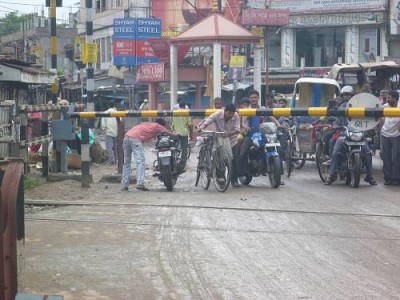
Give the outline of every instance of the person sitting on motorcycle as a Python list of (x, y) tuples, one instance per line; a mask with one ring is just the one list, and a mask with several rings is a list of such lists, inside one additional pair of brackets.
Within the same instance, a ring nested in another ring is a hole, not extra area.
[[(225, 106), (223, 111), (218, 111), (212, 114), (205, 120), (203, 124), (199, 126), (197, 130), (198, 132), (206, 128), (211, 124), (215, 124), (216, 131), (225, 133), (224, 137), (229, 138), (230, 144), (232, 151), (233, 157), (231, 178), (231, 182), (233, 187), (239, 187), (240, 185), (238, 181), (237, 167), (238, 163), (239, 144), (238, 143), (237, 137), (240, 132), (240, 119), (239, 115), (236, 111), (236, 106), (231, 103)], [(217, 178), (217, 182), (225, 183), (225, 178)]]
[[(345, 144), (343, 139), (338, 138), (335, 143), (332, 151), (330, 167), (329, 171), (329, 175), (324, 185), (329, 185), (336, 179), (336, 175), (337, 169), (341, 162), (341, 160), (346, 154), (347, 148)], [(371, 185), (378, 185), (372, 175), (372, 154), (367, 141), (365, 143), (361, 148), (361, 154), (365, 161), (365, 163), (367, 174), (364, 180)], [(347, 108), (348, 102), (353, 94), (353, 90), (351, 86), (344, 86), (341, 91), (342, 97), (342, 101), (339, 107)], [(336, 126), (339, 127), (347, 126), (348, 122), (346, 117), (339, 117), (336, 122)], [(333, 136), (331, 140), (335, 140)]]
[[(333, 117), (329, 118), (329, 116), (326, 120), (334, 127), (326, 132), (325, 131), (324, 139), (323, 143), (329, 147), (327, 147), (323, 148), (325, 149), (325, 153), (324, 154), (330, 157), (332, 157), (334, 146), (334, 145), (336, 141), (334, 137), (337, 131), (340, 124), (341, 119), (340, 119)], [(336, 103), (337, 102), (336, 106), (339, 107), (346, 107), (348, 102), (354, 94), (354, 91), (352, 87), (353, 86), (347, 85), (342, 88), (340, 92), (340, 96), (337, 100)], [(347, 123), (346, 119), (344, 119), (346, 121), (346, 125)]]
[[(247, 173), (248, 164), (247, 166), (248, 159), (247, 156), (248, 155), (248, 151), (252, 144), (253, 143), (251, 137), (254, 133), (258, 131), (259, 125), (264, 122), (264, 118), (260, 116), (255, 116), (253, 117), (244, 117), (243, 121), (243, 125), (245, 129), (245, 136), (242, 142), (240, 147), (238, 168), (239, 176), (245, 176)], [(250, 100), (250, 108), (266, 108), (259, 105), (259, 92), (255, 90), (250, 92), (249, 96)], [(272, 116), (268, 116), (268, 120), (275, 123), (279, 127), (281, 126), (277, 119)], [(284, 184), (282, 180), (280, 184)]]

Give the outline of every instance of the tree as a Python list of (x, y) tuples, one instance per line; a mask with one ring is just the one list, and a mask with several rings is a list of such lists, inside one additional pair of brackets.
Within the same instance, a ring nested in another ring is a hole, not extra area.
[(9, 34), (20, 31), (21, 29), (21, 25), (26, 16), (19, 16), (18, 17), (17, 12), (9, 12), (4, 18), (0, 18), (0, 36), (6, 35)]

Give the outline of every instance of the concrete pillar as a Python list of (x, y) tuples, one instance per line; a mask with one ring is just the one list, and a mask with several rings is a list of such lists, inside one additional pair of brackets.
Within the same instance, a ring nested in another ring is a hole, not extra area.
[(261, 66), (262, 62), (261, 57), (261, 47), (258, 43), (254, 48), (254, 65), (253, 80), (254, 90), (261, 92), (261, 81), (262, 83), (261, 74)]
[(359, 57), (359, 28), (356, 26), (350, 26), (346, 28), (345, 35), (345, 63), (358, 63)]
[(288, 28), (281, 30), (281, 66), (284, 68), (293, 68), (296, 66), (295, 57), (295, 52), (294, 35), (294, 31), (295, 30)]
[(214, 94), (214, 98), (219, 97), (221, 97), (221, 64), (222, 60), (221, 55), (221, 43), (215, 42), (213, 45), (213, 74)]
[(171, 44), (170, 47), (170, 89), (171, 93), (170, 98), (170, 109), (172, 110), (174, 104), (176, 103), (178, 95), (178, 71), (177, 50), (177, 46)]

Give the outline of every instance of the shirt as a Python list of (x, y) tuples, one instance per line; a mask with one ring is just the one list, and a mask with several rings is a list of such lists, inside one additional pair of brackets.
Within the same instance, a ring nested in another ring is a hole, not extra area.
[(137, 125), (133, 127), (127, 132), (126, 131), (125, 137), (130, 137), (139, 141), (143, 143), (144, 142), (151, 140), (151, 139), (156, 137), (159, 133), (170, 132), (166, 128), (159, 124), (155, 122), (145, 122)]
[[(110, 117), (105, 117), (107, 118), (102, 118), (101, 123), (101, 127), (107, 136), (116, 137), (117, 137), (118, 133), (118, 125), (117, 120), (114, 116), (114, 118)], [(109, 108), (109, 109), (104, 112), (109, 112), (118, 111), (114, 108)]]
[[(224, 115), (224, 111), (222, 110), (214, 113), (209, 116), (205, 121), (201, 127), (202, 129), (205, 128), (212, 123), (214, 123), (216, 127), (216, 131), (228, 133), (235, 131), (240, 132), (240, 118), (238, 113), (236, 111), (233, 117), (227, 121), (225, 121)], [(231, 143), (231, 147), (234, 147), (237, 143), (238, 142), (237, 138), (237, 134), (236, 134), (229, 137)]]
[[(381, 135), (388, 138), (400, 136), (400, 117), (386, 117), (385, 116), (383, 125), (381, 129)], [(382, 106), (385, 107), (391, 107), (387, 104), (386, 104)]]
[(191, 120), (191, 118), (189, 117), (173, 117), (172, 122), (172, 126), (173, 130), (180, 134), (182, 136), (188, 136), (190, 132)]

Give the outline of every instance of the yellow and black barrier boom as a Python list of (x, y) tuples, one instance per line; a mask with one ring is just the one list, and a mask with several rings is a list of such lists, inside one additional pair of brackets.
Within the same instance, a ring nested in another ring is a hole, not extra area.
[[(327, 116), (340, 117), (363, 118), (367, 118), (396, 117), (400, 117), (400, 108), (393, 108), (389, 107), (379, 108), (373, 108), (355, 107), (331, 109), (324, 107), (310, 107), (308, 108), (273, 108), (267, 109), (238, 109), (238, 113), (242, 116), (272, 116), (276, 117), (287, 116)], [(184, 117), (188, 116), (193, 117), (206, 117), (219, 110), (216, 109), (193, 109), (191, 110), (169, 110), (159, 111), (155, 110), (127, 111), (101, 112), (75, 112), (70, 114), (70, 118), (92, 118), (115, 117)]]

